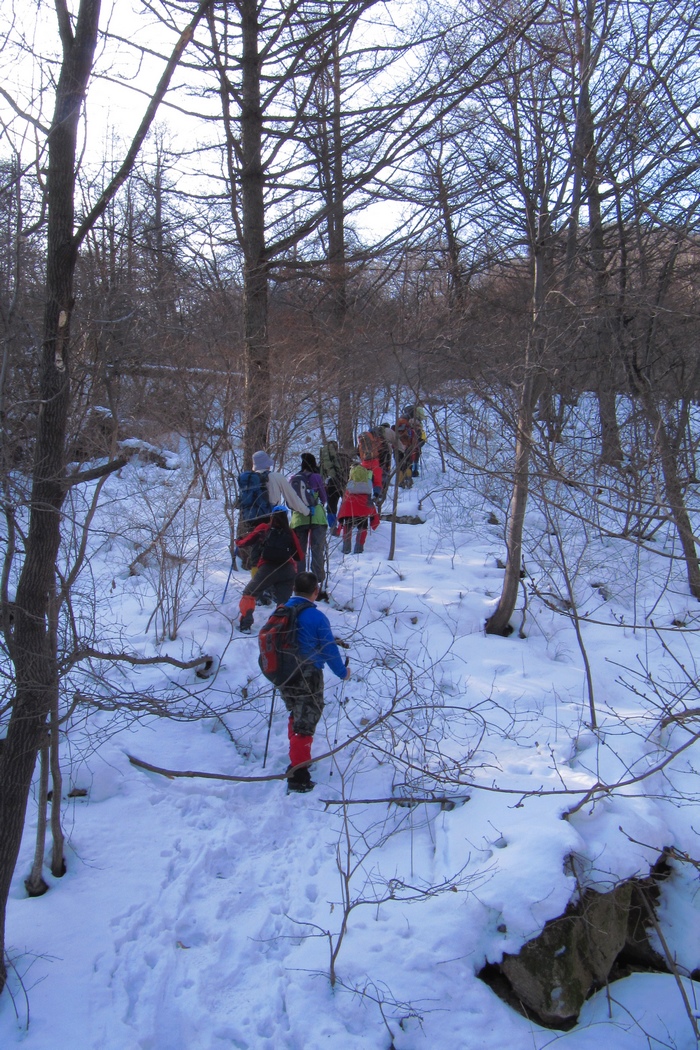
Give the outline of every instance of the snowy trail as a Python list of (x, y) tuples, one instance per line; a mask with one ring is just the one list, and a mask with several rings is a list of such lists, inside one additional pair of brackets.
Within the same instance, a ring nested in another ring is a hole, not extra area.
[[(338, 818), (325, 813), (319, 800), (285, 795), (283, 784), (213, 786), (168, 784), (158, 793), (165, 828), (177, 823), (180, 834), (162, 851), (163, 871), (140, 904), (112, 920), (114, 953), (99, 960), (98, 971), (107, 969), (109, 986), (118, 1008), (120, 1027), (104, 1027), (95, 1037), (94, 1045), (118, 1050), (127, 1036), (139, 1050), (184, 1050), (197, 1044), (198, 1033), (209, 1029), (211, 1017), (217, 1018), (212, 1045), (267, 1049), (304, 1046), (304, 1006), (298, 987), (309, 978), (302, 972), (312, 958), (319, 969), (328, 961), (325, 939), (315, 940), (300, 960), (298, 947), (310, 930), (305, 924), (326, 922), (331, 907), (324, 898), (334, 851), (329, 824)], [(341, 1025), (332, 1025), (337, 1039), (344, 1033)]]
[[(98, 751), (77, 735), (65, 767), (88, 794), (65, 809), (70, 841), (68, 872), (42, 899), (27, 901), (22, 883), (33, 849), (33, 807), (10, 903), (11, 952), (27, 977), (30, 1025), (19, 996), (17, 1022), (7, 996), (0, 1003), (0, 1045), (28, 1050), (326, 1050), (433, 1050), (543, 1050), (554, 1041), (578, 1050), (595, 1040), (607, 1050), (638, 1050), (624, 1011), (645, 1017), (644, 1026), (684, 1050), (694, 1049), (673, 982), (660, 984), (658, 1015), (643, 981), (618, 982), (619, 1009), (609, 1021), (604, 1003), (593, 998), (582, 1015), (594, 1026), (563, 1034), (543, 1030), (509, 1008), (476, 976), (484, 963), (516, 950), (564, 908), (575, 889), (571, 857), (592, 882), (636, 874), (670, 841), (696, 852), (691, 808), (660, 799), (669, 784), (693, 797), (696, 777), (690, 755), (649, 786), (659, 798), (614, 795), (564, 818), (574, 796), (537, 794), (569, 785), (581, 793), (600, 776), (612, 783), (622, 770), (643, 767), (662, 744), (648, 736), (649, 718), (609, 668), (637, 660), (635, 635), (601, 623), (588, 628), (602, 729), (590, 731), (581, 656), (569, 620), (531, 602), (525, 638), (485, 638), (482, 625), (503, 577), (494, 557), (502, 548), (500, 532), (482, 524), (483, 504), (446, 537), (447, 513), (422, 527), (400, 527), (397, 560), (387, 563), (388, 529), (371, 536), (363, 558), (333, 556), (329, 614), (334, 632), (349, 642), (352, 677), (345, 688), (326, 673), (326, 709), (313, 750), (317, 756), (368, 724), (400, 697), (395, 717), (314, 770), (317, 787), (309, 796), (286, 796), (282, 782), (246, 783), (167, 779), (130, 766), (127, 752), (165, 768), (260, 775), (271, 695), (258, 675), (256, 639), (230, 635), (237, 591), (224, 609), (210, 604), (188, 627), (195, 643), (222, 654), (209, 700), (231, 702), (224, 716), (186, 723), (148, 717), (115, 734), (109, 719), (90, 730), (105, 737)], [(697, 896), (692, 878), (675, 869), (664, 889), (660, 913), (678, 956), (692, 965), (697, 953)], [(129, 624), (136, 648), (153, 651), (146, 627), (151, 608), (143, 579), (124, 577), (123, 592), (111, 591), (115, 618)], [(448, 812), (426, 803), (412, 809), (383, 804), (324, 808), (322, 799), (378, 799), (433, 789), (471, 799)], [(329, 936), (337, 937), (343, 914), (339, 863), (357, 865), (350, 884), (355, 907), (338, 959), (336, 989), (329, 982)], [(287, 763), (286, 714), (277, 704), (266, 772), (281, 772)], [(226, 552), (224, 540), (210, 575), (219, 598), (225, 581)], [(432, 774), (460, 770), (451, 782)]]

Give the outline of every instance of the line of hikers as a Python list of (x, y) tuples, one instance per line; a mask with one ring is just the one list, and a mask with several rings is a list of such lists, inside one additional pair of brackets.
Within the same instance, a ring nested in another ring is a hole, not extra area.
[(288, 478), (274, 468), (273, 459), (262, 449), (253, 454), (252, 468), (238, 476), (238, 525), (232, 545), (233, 556), (240, 555), (242, 567), (251, 571), (252, 575), (241, 596), (239, 631), (250, 632), (257, 600), (264, 602), (268, 593), (278, 605), (286, 602), (292, 593), (295, 575), (308, 564), (320, 584), (320, 600), (329, 599), (325, 586), (328, 529), (341, 538), (343, 555), (362, 554), (369, 530), (379, 527), (379, 510), (388, 490), (394, 460), (400, 486), (410, 487), (418, 474), (421, 451), (425, 438), (422, 407), (407, 405), (395, 428), (384, 423), (359, 435), (357, 448), (350, 451), (341, 450), (336, 441), (328, 441), (320, 450), (320, 467), (313, 453), (307, 452), (301, 456), (300, 470)]
[[(269, 593), (278, 607), (261, 634), (261, 669), (278, 687), (288, 711), (289, 761), (287, 780), (289, 791), (306, 792), (314, 787), (309, 771), (314, 731), (323, 711), (323, 668), (326, 663), (342, 681), (351, 676), (347, 660), (343, 662), (326, 616), (314, 605), (317, 600), (329, 600), (325, 586), (328, 527), (342, 539), (343, 554), (362, 554), (369, 530), (379, 527), (379, 510), (387, 492), (395, 459), (399, 485), (410, 488), (419, 471), (421, 450), (426, 438), (422, 425), (423, 411), (419, 406), (408, 406), (395, 428), (385, 423), (359, 435), (357, 450), (343, 452), (333, 440), (326, 443), (320, 451), (320, 468), (312, 452), (302, 454), (300, 471), (288, 478), (274, 469), (272, 458), (263, 449), (253, 453), (251, 470), (238, 475), (238, 501), (239, 519), (231, 554), (252, 574), (239, 600), (239, 632), (250, 633), (257, 600), (265, 601)], [(264, 645), (285, 648), (285, 621), (293, 621), (297, 670), (280, 683), (265, 670), (262, 639), (266, 631), (271, 632)], [(304, 571), (308, 555), (311, 571)]]

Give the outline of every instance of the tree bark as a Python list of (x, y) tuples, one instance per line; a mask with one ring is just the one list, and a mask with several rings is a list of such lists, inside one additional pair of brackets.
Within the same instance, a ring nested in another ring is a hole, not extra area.
[(248, 465), (255, 450), (266, 448), (271, 414), (271, 399), (268, 324), (268, 293), (269, 261), (266, 254), (265, 231), (264, 176), (262, 161), (263, 120), (261, 106), (261, 61), (259, 53), (259, 27), (256, 0), (241, 0), (239, 8), (241, 15), (241, 90), (241, 143), (242, 163), (240, 175), (241, 191), (244, 264), (245, 415), (244, 453)]
[(46, 298), (39, 377), (39, 402), (24, 560), (17, 587), (10, 649), (15, 671), (15, 697), (0, 760), (0, 993), (6, 983), (5, 950), (6, 905), (22, 837), (27, 803), (38, 750), (43, 745), (47, 718), (59, 689), (58, 663), (52, 642), (49, 612), (55, 589), (56, 560), (60, 542), (61, 510), (66, 490), (65, 467), (65, 441), (70, 392), (69, 371), (70, 322), (73, 305), (73, 281), (79, 245), (127, 178), (183, 52), (211, 0), (202, 0), (189, 24), (180, 35), (122, 165), (76, 230), (74, 206), (77, 130), (95, 52), (102, 0), (80, 0), (76, 15), (71, 15), (66, 0), (54, 0), (63, 55), (55, 92), (54, 115), (47, 135), (48, 167), (46, 178), (47, 214), (46, 241)]
[(47, 892), (48, 886), (43, 877), (43, 870), (46, 841), (47, 821), (47, 801), (49, 781), (49, 751), (48, 746), (43, 746), (40, 752), (40, 770), (37, 805), (37, 827), (34, 859), (31, 871), (25, 882), (25, 887), (30, 898), (41, 896)]
[(683, 489), (678, 470), (677, 454), (670, 437), (666, 423), (653, 395), (649, 392), (643, 391), (642, 400), (646, 414), (653, 425), (664, 481), (664, 487), (667, 504), (678, 534), (683, 552), (690, 592), (696, 599), (700, 599), (700, 567), (695, 539), (689, 514), (684, 500)]
[(530, 371), (523, 384), (518, 413), (513, 485), (510, 503), (506, 538), (507, 558), (502, 591), (496, 610), (486, 622), (486, 634), (506, 635), (511, 633), (510, 620), (516, 605), (522, 567), (522, 539), (529, 488), (529, 471), (532, 443), (532, 433), (534, 409), (537, 399), (535, 372)]
[(64, 497), (64, 449), (69, 396), (69, 342), (77, 245), (74, 239), (74, 203), (77, 127), (95, 51), (101, 0), (81, 0), (74, 32), (65, 0), (55, 0), (64, 57), (56, 89), (55, 108), (48, 143), (47, 191), (48, 195), (46, 299), (39, 379), (40, 400), (33, 470), (29, 528), (25, 548), (25, 558), (17, 587), (12, 648), (16, 679), (15, 699), (0, 764), (0, 991), (5, 986), (6, 972), (4, 963), (5, 907), (19, 850), (37, 752), (44, 739), (46, 719), (58, 687), (58, 667), (51, 648), (48, 623), (49, 603), (54, 592), (54, 573), (60, 538), (60, 512)]

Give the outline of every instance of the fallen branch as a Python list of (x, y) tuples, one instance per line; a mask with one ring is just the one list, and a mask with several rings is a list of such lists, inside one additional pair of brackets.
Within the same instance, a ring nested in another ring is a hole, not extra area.
[(202, 665), (213, 666), (213, 657), (202, 655), (186, 662), (170, 656), (164, 655), (149, 657), (141, 657), (126, 653), (104, 653), (91, 648), (85, 648), (72, 654), (67, 662), (71, 666), (85, 659), (93, 659), (114, 662), (126, 662), (133, 666), (165, 664), (184, 670), (192, 669)]
[(66, 490), (79, 484), (90, 482), (104, 477), (119, 470), (128, 463), (127, 458), (122, 456), (117, 459), (102, 465), (88, 470), (67, 475), (63, 481), (63, 485)]
[(472, 796), (439, 797), (407, 797), (395, 796), (384, 798), (337, 800), (321, 799), (326, 807), (335, 806), (365, 805), (376, 804), (394, 804), (400, 807), (411, 808), (416, 805), (432, 803), (440, 805), (441, 809), (448, 811), (454, 809), (457, 804), (469, 801)]
[(318, 756), (314, 757), (310, 762), (301, 763), (289, 769), (283, 773), (258, 776), (245, 776), (192, 770), (188, 771), (168, 769), (154, 765), (127, 753), (127, 757), (132, 765), (166, 777), (170, 779), (183, 778), (198, 778), (240, 783), (260, 783), (269, 781), (286, 780), (297, 769), (306, 767), (313, 762), (319, 762), (332, 757), (355, 742), (364, 738), (374, 729), (391, 716), (399, 702), (400, 697), (396, 697), (387, 712), (376, 719), (343, 743)]

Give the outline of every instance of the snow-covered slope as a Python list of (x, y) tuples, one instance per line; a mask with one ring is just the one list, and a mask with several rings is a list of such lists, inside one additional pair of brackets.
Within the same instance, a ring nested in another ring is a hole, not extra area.
[[(167, 612), (166, 577), (148, 561), (139, 576), (127, 570), (166, 503), (177, 499), (177, 474), (132, 464), (108, 483), (89, 573), (102, 596), (99, 617), (105, 634), (146, 657), (162, 651), (184, 659), (203, 650), (221, 659), (215, 678), (202, 683), (189, 671), (118, 667), (108, 678), (122, 690), (117, 711), (77, 711), (64, 750), (65, 788), (85, 788), (88, 795), (65, 800), (68, 872), (40, 899), (26, 899), (23, 882), (31, 863), (36, 812), (32, 809), (7, 917), (11, 980), (0, 1005), (0, 1046), (40, 1050), (387, 1050), (527, 1050), (558, 1044), (570, 1050), (696, 1046), (677, 984), (670, 975), (633, 975), (590, 1000), (576, 1029), (564, 1034), (543, 1029), (509, 1009), (476, 975), (485, 963), (515, 951), (567, 906), (579, 880), (602, 889), (649, 868), (666, 845), (699, 857), (693, 747), (668, 757), (691, 738), (691, 727), (667, 724), (642, 668), (673, 689), (676, 657), (691, 666), (697, 635), (671, 626), (690, 615), (681, 573), (667, 585), (668, 561), (591, 542), (577, 563), (578, 609), (596, 622), (580, 624), (591, 672), (599, 729), (592, 731), (583, 655), (566, 605), (551, 597), (552, 561), (541, 546), (527, 559), (531, 578), (550, 599), (537, 598), (527, 580), (511, 638), (485, 637), (482, 627), (500, 592), (504, 509), (485, 500), (429, 451), (423, 475), (402, 499), (401, 512), (423, 511), (424, 525), (397, 525), (396, 558), (387, 562), (391, 525), (384, 521), (361, 556), (341, 556), (337, 540), (330, 541), (330, 617), (335, 634), (348, 642), (353, 676), (346, 686), (326, 672), (326, 712), (316, 737), (314, 755), (336, 751), (314, 767), (315, 791), (288, 796), (281, 780), (168, 779), (130, 765), (128, 754), (171, 770), (208, 772), (248, 778), (283, 772), (287, 762), (286, 717), (278, 700), (265, 770), (262, 766), (272, 692), (258, 672), (256, 639), (231, 630), (245, 574), (235, 573), (221, 605), (228, 569), (228, 531), (218, 502), (196, 504), (180, 533), (190, 568), (198, 547), (204, 560), (196, 571), (183, 570), (178, 638), (155, 646), (156, 631)], [(678, 862), (663, 889), (660, 911), (666, 938), (684, 973), (700, 965), (696, 869)], [(616, 790), (596, 793), (564, 820), (592, 787), (625, 783)], [(169, 719), (153, 709), (167, 686)], [(428, 799), (410, 807), (386, 801), (394, 796)]]

